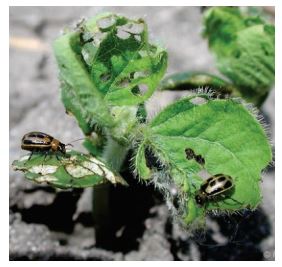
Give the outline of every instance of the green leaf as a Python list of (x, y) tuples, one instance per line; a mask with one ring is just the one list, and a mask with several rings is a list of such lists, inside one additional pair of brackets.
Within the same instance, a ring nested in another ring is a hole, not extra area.
[(88, 68), (91, 79), (100, 92), (111, 105), (135, 105), (143, 102), (150, 97), (156, 88), (166, 69), (167, 65), (167, 55), (164, 49), (158, 46), (148, 43), (148, 32), (146, 23), (141, 19), (133, 20), (110, 13), (105, 13), (86, 22), (82, 26), (82, 38), (84, 42), (81, 53), (84, 60)]
[(134, 165), (136, 170), (136, 174), (142, 179), (146, 180), (149, 179), (152, 173), (150, 169), (148, 168), (145, 155), (145, 148), (144, 144), (141, 144), (138, 148), (137, 153), (135, 156), (135, 163)]
[[(69, 112), (73, 113), (79, 121), (83, 118), (86, 122), (80, 122), (81, 125), (88, 123), (87, 121), (87, 117), (95, 118), (95, 121), (99, 123), (102, 126), (111, 127), (115, 124), (110, 114), (109, 108), (104, 100), (102, 95), (97, 89), (92, 81), (84, 62), (80, 54), (81, 47), (80, 46), (79, 32), (73, 32), (71, 33), (67, 33), (55, 40), (53, 47), (57, 62), (59, 66), (60, 78), (63, 84), (63, 90), (62, 94), (64, 103)], [(68, 93), (73, 95), (73, 100), (67, 95), (66, 90), (72, 90)], [(83, 107), (84, 111), (82, 112), (78, 106), (78, 102)], [(78, 116), (79, 112), (81, 112), (80, 116)]]
[(80, 188), (91, 187), (103, 183), (110, 182), (113, 184), (119, 183), (123, 185), (127, 185), (125, 180), (106, 166), (103, 162), (92, 156), (73, 151), (69, 151), (66, 156), (51, 154), (46, 157), (41, 153), (35, 153), (29, 160), (29, 155), (23, 156), (21, 159), (14, 161), (12, 165), (14, 169), (24, 172), (26, 178), (37, 183), (46, 183), (54, 187), (65, 189), (68, 188)]
[(257, 17), (243, 16), (238, 8), (224, 7), (216, 7), (208, 10), (204, 16), (204, 36), (208, 38), (209, 46), (216, 56), (217, 65), (220, 71), (230, 79), (240, 90), (243, 96), (254, 103), (259, 104), (265, 97), (273, 84), (275, 75), (275, 27), (266, 23), (261, 19)]
[[(85, 135), (89, 136), (94, 132), (93, 128), (97, 125), (102, 128), (104, 132), (119, 143), (127, 145), (131, 129), (140, 120), (145, 120), (145, 114), (142, 105), (152, 94), (163, 76), (167, 66), (167, 52), (159, 46), (149, 43), (147, 26), (142, 19), (132, 20), (110, 13), (103, 13), (87, 21), (81, 22), (75, 30), (66, 32), (54, 42), (53, 46), (60, 73), (62, 100), (68, 113), (74, 115)], [(95, 144), (85, 143), (90, 152), (96, 153)], [(129, 118), (128, 113), (134, 113), (134, 118)], [(135, 105), (139, 105), (138, 114)], [(121, 118), (124, 113), (126, 117)], [(123, 107), (128, 105), (133, 107)]]
[(91, 122), (91, 120), (88, 112), (84, 108), (82, 103), (78, 97), (77, 96), (75, 90), (71, 87), (66, 84), (62, 83), (61, 86), (61, 99), (64, 104), (67, 113), (75, 117), (79, 125), (79, 126), (85, 135), (90, 135), (93, 130), (93, 126), (94, 122)]
[[(145, 130), (143, 144), (149, 146), (165, 167), (166, 177), (156, 183), (164, 184), (173, 181), (184, 195), (181, 197), (189, 200), (185, 202), (186, 213), (181, 215), (185, 218), (186, 223), (190, 223), (198, 217), (204, 215), (203, 210), (211, 210), (234, 211), (246, 208), (255, 208), (261, 200), (260, 186), (261, 172), (271, 160), (271, 149), (264, 130), (253, 114), (237, 100), (212, 100), (203, 94), (179, 100), (166, 108), (155, 117), (150, 124), (150, 127)], [(210, 176), (218, 174), (224, 174), (232, 177), (235, 185), (234, 190), (226, 197), (208, 201), (202, 208), (195, 203), (195, 196), (204, 180), (204, 172)], [(188, 149), (203, 159), (199, 161), (194, 157), (187, 155)], [(142, 155), (142, 145), (137, 154)]]

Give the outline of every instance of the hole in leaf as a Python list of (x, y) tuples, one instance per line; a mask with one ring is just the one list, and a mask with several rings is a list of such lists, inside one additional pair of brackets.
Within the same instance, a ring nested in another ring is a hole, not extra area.
[(117, 83), (118, 86), (123, 87), (128, 87), (130, 83), (130, 79), (126, 77), (127, 78), (124, 78)]
[(110, 80), (111, 76), (110, 73), (103, 73), (105, 74), (101, 74), (100, 78), (102, 82), (106, 82)]
[(141, 36), (139, 35), (134, 35), (134, 38), (139, 42), (141, 42)]
[(118, 29), (119, 29), (130, 34), (136, 35), (140, 35), (144, 30), (144, 24), (142, 23), (136, 23), (130, 22), (132, 23), (128, 23), (124, 25), (118, 27)]
[(144, 84), (141, 84), (137, 87), (139, 87), (140, 93), (142, 95), (146, 94), (149, 88), (148, 85)]
[(138, 86), (136, 86), (132, 88), (131, 91), (133, 94), (138, 96), (139, 94), (140, 96), (140, 92)]
[(195, 105), (201, 105), (207, 103), (207, 99), (200, 97), (197, 97), (193, 98), (189, 101)]
[(117, 34), (117, 37), (123, 40), (125, 40), (129, 38), (131, 34), (126, 31), (125, 32), (122, 28), (121, 30), (119, 26), (118, 29), (116, 36)]
[(91, 66), (97, 51), (97, 47), (94, 45), (90, 43), (86, 43), (83, 47), (81, 51), (82, 56), (87, 65)]
[(96, 32), (93, 36), (93, 43), (97, 46), (99, 46), (101, 42), (102, 42), (106, 35), (106, 33), (100, 32)]
[(111, 27), (112, 26), (116, 23), (116, 19), (112, 16), (108, 16), (110, 17), (103, 18), (98, 21), (97, 20), (97, 24), (100, 29), (104, 29), (104, 30)]
[(140, 72), (135, 72), (133, 76), (134, 79), (146, 77), (150, 74), (149, 73), (148, 71), (138, 71)]
[(144, 30), (144, 24), (142, 23), (131, 23), (124, 25), (126, 30), (133, 34), (141, 34)]
[(83, 32), (82, 36), (81, 34), (82, 42), (84, 43), (93, 41), (93, 34), (90, 32)]
[(130, 79), (133, 79), (135, 74), (135, 72), (131, 72), (129, 75)]

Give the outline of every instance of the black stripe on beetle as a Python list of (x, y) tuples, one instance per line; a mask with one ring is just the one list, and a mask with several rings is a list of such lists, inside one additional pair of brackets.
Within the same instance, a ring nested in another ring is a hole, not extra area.
[(200, 187), (200, 189), (197, 193), (195, 197), (195, 200), (197, 204), (201, 206), (208, 201), (213, 200), (215, 197), (220, 196), (224, 196), (228, 191), (234, 187), (234, 183), (232, 177), (227, 175), (222, 174), (219, 174), (212, 176), (205, 181), (203, 183)]
[(58, 151), (65, 155), (66, 153), (65, 144), (64, 144), (50, 135), (40, 132), (31, 132), (24, 135), (21, 142), (21, 149), (31, 151), (31, 154), (29, 158), (30, 159), (33, 153), (36, 152), (58, 152)]

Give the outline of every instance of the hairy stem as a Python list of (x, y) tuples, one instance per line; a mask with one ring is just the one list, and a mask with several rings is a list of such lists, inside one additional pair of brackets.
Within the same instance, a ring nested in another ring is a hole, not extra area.
[[(92, 202), (93, 200), (92, 211), (93, 217), (95, 230), (96, 246), (101, 247), (108, 249), (112, 249), (114, 245), (115, 231), (114, 232), (115, 219), (112, 215), (111, 206), (110, 196), (111, 186), (110, 184), (104, 184), (93, 188), (93, 193)], [(109, 138), (106, 145), (104, 149), (103, 156), (104, 161), (110, 165), (116, 172), (119, 172), (127, 153), (128, 149), (127, 147), (121, 145), (117, 142), (111, 138)]]
[(119, 171), (126, 156), (128, 149), (128, 148), (122, 145), (121, 145), (110, 137), (109, 137), (107, 141), (107, 143), (104, 149), (103, 156), (102, 156), (105, 162), (107, 162), (116, 172), (120, 172)]

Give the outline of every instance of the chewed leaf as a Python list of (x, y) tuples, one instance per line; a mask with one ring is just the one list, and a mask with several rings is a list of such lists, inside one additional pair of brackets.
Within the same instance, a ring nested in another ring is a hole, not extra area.
[(90, 115), (87, 111), (87, 110), (83, 108), (83, 104), (77, 96), (73, 88), (67, 85), (62, 83), (61, 88), (61, 96), (62, 102), (63, 102), (67, 112), (71, 115), (75, 116), (79, 125), (79, 126), (86, 135), (92, 132), (92, 124), (90, 119)]
[(83, 41), (82, 48), (82, 56), (89, 70), (89, 74), (95, 86), (104, 96), (109, 103), (116, 105), (135, 105), (143, 102), (150, 97), (156, 88), (166, 69), (167, 63), (167, 55), (164, 49), (158, 46), (149, 44), (148, 37), (147, 27), (145, 23), (142, 19), (136, 20), (131, 20), (127, 18), (113, 14), (106, 13), (92, 19), (82, 25), (82, 37)]
[[(245, 208), (255, 208), (261, 200), (260, 186), (261, 172), (271, 160), (271, 149), (264, 130), (253, 114), (243, 105), (239, 101), (231, 100), (213, 100), (199, 94), (196, 98), (203, 98), (203, 102), (194, 102), (195, 96), (183, 99), (167, 107), (151, 123), (151, 127), (146, 131), (144, 141), (154, 152), (167, 167), (171, 178), (188, 195), (189, 203), (186, 208), (188, 213), (183, 216), (188, 217), (193, 202), (193, 210), (202, 209), (212, 210), (217, 209), (225, 211), (233, 211)], [(235, 185), (232, 191), (223, 198), (209, 199), (202, 208), (195, 203), (195, 196), (204, 180), (203, 172), (209, 175), (223, 174), (231, 176)], [(201, 212), (193, 212), (193, 214), (201, 214)]]
[[(63, 35), (54, 41), (53, 47), (59, 70), (60, 77), (62, 85), (62, 100), (66, 107), (67, 111), (73, 113), (80, 124), (87, 128), (88, 121), (88, 117), (94, 118), (99, 125), (106, 127), (111, 127), (115, 124), (110, 114), (109, 108), (104, 100), (102, 95), (93, 83), (84, 62), (82, 61), (79, 52), (81, 49), (79, 34), (78, 32), (71, 32)], [(70, 89), (70, 93), (66, 91)]]
[[(81, 23), (73, 30), (69, 30), (54, 41), (53, 48), (58, 66), (61, 83), (61, 92), (62, 100), (68, 114), (74, 115), (85, 135), (89, 136), (96, 131), (92, 128), (96, 125), (103, 130), (110, 133), (114, 139), (123, 144), (127, 142), (129, 132), (121, 134), (120, 121), (114, 114), (119, 106), (130, 113), (130, 108), (143, 104), (153, 93), (164, 74), (167, 66), (167, 54), (165, 50), (157, 45), (150, 44), (148, 40), (148, 32), (146, 24), (142, 19), (133, 20), (110, 13), (103, 13)], [(85, 144), (91, 153), (97, 154), (96, 146), (89, 138)], [(122, 130), (132, 129), (125, 124), (129, 122), (122, 118), (124, 126)], [(134, 115), (134, 120), (129, 121), (130, 126), (138, 121)], [(145, 114), (138, 114), (138, 119)]]
[(44, 155), (39, 153), (35, 154), (29, 160), (29, 156), (25, 156), (18, 160), (13, 162), (13, 168), (24, 172), (27, 179), (37, 183), (47, 183), (52, 186), (60, 188), (81, 188), (94, 186), (108, 181), (114, 184), (118, 184), (127, 185), (126, 181), (107, 167), (103, 162), (89, 155), (83, 154), (74, 151), (70, 151), (66, 156), (50, 154), (44, 160)]

